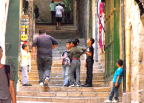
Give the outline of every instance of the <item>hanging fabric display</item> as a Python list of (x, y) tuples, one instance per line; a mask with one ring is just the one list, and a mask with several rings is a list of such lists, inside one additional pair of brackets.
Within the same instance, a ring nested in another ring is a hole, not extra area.
[(98, 7), (98, 15), (99, 19), (98, 24), (98, 30), (99, 28), (98, 33), (99, 46), (103, 53), (104, 47), (104, 3), (100, 1), (99, 0)]

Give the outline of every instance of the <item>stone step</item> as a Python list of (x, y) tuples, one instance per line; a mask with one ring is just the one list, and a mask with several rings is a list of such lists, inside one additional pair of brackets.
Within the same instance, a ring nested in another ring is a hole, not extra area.
[(23, 91), (31, 91), (32, 93), (32, 91), (47, 92), (75, 92), (73, 91), (80, 92), (109, 92), (110, 91), (110, 87), (69, 87), (57, 86), (53, 86), (45, 87), (37, 85), (33, 85), (33, 86), (26, 87), (24, 86), (20, 86), (20, 90), (18, 90), (22, 92)]
[[(54, 66), (57, 65), (62, 65), (62, 59), (58, 60), (53, 60), (52, 64), (53, 63), (52, 65)], [(36, 60), (32, 60), (31, 63), (31, 64), (35, 66), (36, 64), (37, 66), (37, 64)], [(85, 60), (81, 60), (81, 64), (85, 64)]]
[[(54, 71), (59, 71), (59, 73), (63, 72), (63, 68), (61, 67), (52, 67), (51, 69), (52, 73)], [(30, 72), (31, 73), (38, 73), (38, 69), (36, 68), (32, 68)], [(81, 67), (80, 70), (82, 73), (86, 73), (87, 69), (85, 67)], [(97, 73), (97, 69), (95, 67), (93, 71), (95, 73)]]
[[(103, 76), (99, 76), (95, 78), (92, 79), (95, 80), (104, 80), (104, 77)], [(61, 77), (52, 77), (51, 80), (63, 80), (63, 78)], [(29, 80), (38, 80), (39, 79), (38, 75), (37, 77), (29, 77)], [(80, 80), (85, 80), (87, 78), (85, 77), (80, 77)], [(21, 78), (21, 77), (20, 76), (20, 78)]]
[(59, 103), (57, 102), (44, 102), (32, 101), (17, 101), (17, 103)]
[[(64, 80), (60, 80), (52, 79), (48, 82), (51, 84), (60, 84), (64, 82)], [(105, 81), (103, 80), (93, 80), (93, 84), (99, 83), (103, 83)], [(34, 84), (38, 82), (40, 80), (30, 80), (28, 81)], [(80, 80), (82, 84), (83, 82), (84, 84), (85, 80)]]
[[(53, 69), (52, 68), (51, 73), (55, 73), (60, 74), (62, 75), (63, 71), (60, 69)], [(33, 74), (34, 76), (34, 74), (37, 75), (38, 73), (38, 71), (36, 69), (35, 71), (33, 70), (29, 72), (29, 75)], [(81, 75), (82, 73), (86, 73), (87, 70), (80, 70)], [(94, 70), (96, 71), (93, 71), (93, 73), (97, 73), (98, 70)]]
[[(55, 69), (62, 69), (62, 64), (52, 64), (52, 68)], [(38, 67), (36, 66), (38, 65), (32, 65), (31, 67), (34, 71), (36, 68), (36, 71)], [(81, 70), (86, 69), (85, 64), (81, 64), (81, 67), (79, 68), (83, 69)], [(93, 66), (93, 68), (95, 68), (98, 66)], [(94, 70), (95, 70), (96, 69), (94, 69)]]
[(34, 92), (28, 91), (21, 91), (23, 92), (20, 91), (16, 93), (18, 94), (16, 95), (21, 96), (29, 96), (44, 97), (97, 97), (95, 96), (102, 97), (107, 97), (109, 94), (109, 92), (75, 92), (77, 91), (71, 92), (38, 92), (32, 91)]
[[(63, 70), (61, 69), (51, 69), (51, 73), (53, 73), (62, 74), (63, 72)], [(31, 74), (38, 74), (38, 70), (32, 70), (28, 73)], [(81, 68), (80, 73), (83, 74), (85, 73), (86, 75), (87, 70), (86, 69), (82, 69)], [(98, 73), (98, 70), (100, 69), (97, 69), (92, 72), (94, 73)]]
[(62, 97), (64, 98), (60, 97), (39, 97), (35, 96), (37, 97), (33, 96), (17, 96), (17, 100), (26, 101), (36, 101), (45, 102), (49, 102), (54, 103), (52, 102), (65, 103), (103, 103), (103, 101), (107, 98), (105, 97), (100, 97), (102, 98), (98, 97)]
[[(51, 77), (61, 77), (63, 75), (60, 73), (51, 73)], [(104, 76), (104, 73), (93, 73), (93, 78), (94, 78), (98, 76)], [(31, 73), (30, 71), (29, 76), (34, 77), (38, 77), (38, 73)], [(80, 76), (82, 77), (86, 77), (88, 75), (85, 73), (81, 73)]]
[[(52, 65), (51, 70), (61, 70), (62, 72), (63, 68), (62, 66), (53, 66)], [(32, 66), (31, 69), (32, 72), (37, 72), (38, 71), (38, 67), (36, 66)], [(86, 71), (87, 69), (84, 65), (80, 67), (81, 72), (82, 71)], [(93, 71), (97, 71), (97, 66), (94, 66), (93, 69)]]
[[(104, 77), (102, 76), (95, 76), (97, 77), (93, 78), (93, 81), (104, 81)], [(60, 77), (51, 77), (52, 82), (53, 81), (57, 81), (55, 80), (61, 81), (59, 80), (63, 81), (63, 77), (62, 76)], [(39, 80), (39, 77), (37, 76), (33, 77), (35, 76), (29, 76), (29, 79), (30, 81), (35, 80), (33, 81)], [(86, 79), (86, 77), (80, 77), (81, 82), (82, 81), (85, 81)], [(19, 80), (22, 80), (22, 76), (19, 76)]]
[[(54, 30), (55, 32), (56, 28), (55, 25), (47, 25), (37, 24), (36, 27), (36, 29), (43, 29), (51, 31)], [(61, 31), (62, 30), (77, 30), (77, 26), (71, 25), (62, 25)]]
[[(50, 84), (48, 85), (53, 86), (63, 86), (63, 82), (61, 81), (52, 81), (48, 83)], [(93, 86), (96, 87), (105, 86), (106, 84), (102, 81), (98, 81), (100, 82), (96, 81), (93, 81)], [(30, 84), (35, 85), (33, 84), (39, 85), (39, 82), (37, 81), (29, 81)], [(85, 81), (81, 81), (81, 84), (85, 84)]]

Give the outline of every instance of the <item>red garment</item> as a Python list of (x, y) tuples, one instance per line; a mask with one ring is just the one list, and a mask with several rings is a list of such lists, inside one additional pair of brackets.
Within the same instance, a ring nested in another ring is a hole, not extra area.
[(25, 41), (22, 43), (27, 45), (28, 43), (29, 42)]
[(99, 13), (101, 16), (104, 12), (103, 7), (104, 9), (104, 3), (101, 2), (99, 5)]
[[(103, 37), (102, 39), (103, 32), (102, 34), (103, 29), (102, 25), (100, 21), (100, 19), (99, 21), (99, 45), (102, 50), (103, 46)], [(103, 12), (104, 14), (104, 3), (100, 2), (99, 5), (99, 12), (100, 18), (98, 18), (101, 19), (102, 17)]]

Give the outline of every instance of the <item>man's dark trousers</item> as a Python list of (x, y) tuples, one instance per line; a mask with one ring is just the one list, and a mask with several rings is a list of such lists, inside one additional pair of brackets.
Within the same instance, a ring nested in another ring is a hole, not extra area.
[(93, 66), (94, 60), (90, 59), (87, 59), (86, 62), (87, 73), (86, 84), (90, 85), (91, 86), (92, 86), (93, 72)]
[(49, 77), (50, 78), (51, 69), (52, 61), (52, 57), (44, 56), (38, 56), (37, 61), (38, 68), (39, 76), (39, 82), (43, 82), (46, 77)]

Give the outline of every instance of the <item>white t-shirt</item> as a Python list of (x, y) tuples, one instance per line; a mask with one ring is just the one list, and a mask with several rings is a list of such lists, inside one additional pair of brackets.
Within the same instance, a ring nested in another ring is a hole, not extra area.
[(64, 12), (64, 8), (62, 6), (58, 5), (57, 7), (56, 5), (56, 17), (62, 17), (62, 13)]
[(31, 66), (31, 57), (30, 53), (24, 50), (22, 50), (21, 53), (21, 66), (29, 66), (27, 65)]

